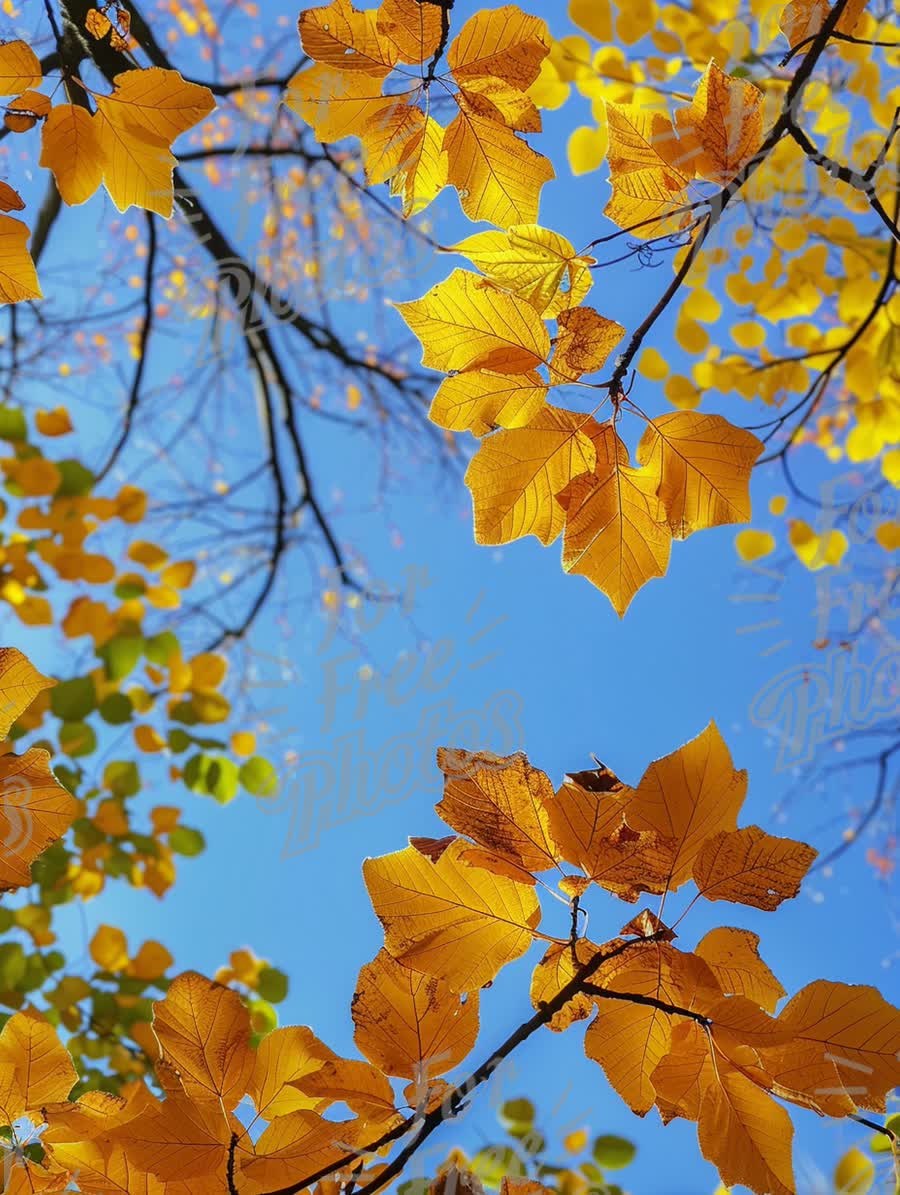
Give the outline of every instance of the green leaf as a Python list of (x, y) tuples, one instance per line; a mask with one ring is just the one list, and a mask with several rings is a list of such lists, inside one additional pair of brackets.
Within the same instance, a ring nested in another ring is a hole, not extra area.
[(50, 690), (50, 707), (54, 715), (67, 722), (84, 720), (96, 707), (96, 692), (93, 679), (89, 676), (63, 681)]
[(95, 481), (95, 475), (79, 461), (71, 459), (54, 462), (62, 475), (60, 484), (56, 492), (56, 497), (77, 497), (87, 495), (91, 490)]
[(521, 1178), (526, 1176), (527, 1170), (525, 1163), (512, 1147), (495, 1145), (479, 1151), (471, 1160), (469, 1168), (481, 1180), (485, 1187), (498, 1190), (504, 1177)]
[(504, 1128), (514, 1136), (520, 1136), (529, 1131), (533, 1126), (536, 1114), (534, 1104), (528, 1098), (517, 1098), (503, 1102), (497, 1114), (499, 1121)]
[(278, 775), (271, 763), (262, 757), (254, 756), (242, 764), (239, 771), (239, 778), (241, 784), (247, 792), (254, 796), (267, 798), (275, 796), (279, 786)]
[(281, 1003), (288, 995), (288, 976), (280, 970), (266, 966), (260, 969), (256, 985), (258, 994), (265, 1000), (273, 1004)]
[(121, 634), (112, 638), (97, 651), (104, 663), (107, 675), (112, 682), (124, 679), (133, 671), (140, 659), (144, 650), (145, 642), (143, 636)]
[(239, 784), (238, 777), (239, 773), (238, 766), (231, 760), (225, 757), (216, 757), (211, 760), (205, 778), (206, 790), (221, 804), (227, 804), (237, 795)]
[(103, 783), (114, 795), (125, 798), (135, 795), (140, 791), (141, 783), (138, 767), (133, 761), (113, 761), (104, 768)]
[[(873, 1152), (878, 1153), (891, 1153), (892, 1145), (891, 1139), (885, 1134), (877, 1133), (872, 1138), (870, 1142), (870, 1147)], [(894, 1133), (896, 1137), (900, 1138), (900, 1114), (895, 1114), (888, 1117), (885, 1122), (885, 1128)]]
[(636, 1154), (636, 1148), (633, 1143), (621, 1137), (614, 1135), (604, 1135), (596, 1138), (592, 1148), (593, 1156), (599, 1166), (607, 1170), (617, 1170), (628, 1166), (633, 1160)]
[(64, 722), (60, 728), (59, 735), (60, 748), (71, 758), (75, 758), (91, 754), (97, 748), (97, 739), (93, 728), (87, 723), (79, 721)]
[(100, 715), (108, 725), (121, 725), (130, 721), (133, 713), (133, 702), (123, 693), (112, 693), (101, 702), (99, 708)]
[(27, 424), (24, 414), (20, 408), (7, 405), (0, 405), (0, 438), (10, 441), (26, 440), (27, 436)]
[(170, 631), (165, 631), (151, 637), (146, 640), (145, 650), (146, 658), (152, 663), (160, 667), (165, 667), (172, 656), (180, 653), (180, 644), (176, 635)]
[(206, 845), (205, 838), (200, 831), (186, 827), (177, 826), (169, 834), (169, 846), (174, 853), (187, 857), (195, 857), (202, 853)]
[(167, 740), (167, 744), (172, 751), (177, 754), (187, 750), (194, 740), (184, 731), (179, 728), (174, 728), (168, 733)]
[(0, 989), (8, 991), (17, 989), (25, 975), (27, 964), (26, 957), (22, 946), (19, 942), (0, 943)]
[(114, 588), (115, 597), (123, 601), (127, 601), (141, 597), (146, 591), (147, 586), (143, 578), (133, 576), (126, 579), (118, 581)]

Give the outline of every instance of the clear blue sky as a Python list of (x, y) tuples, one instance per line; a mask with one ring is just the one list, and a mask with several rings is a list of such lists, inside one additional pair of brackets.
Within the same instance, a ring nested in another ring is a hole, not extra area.
[[(332, 774), (331, 824), (314, 843), (301, 840), (303, 803), (291, 789), (269, 809), (243, 795), (226, 810), (197, 797), (187, 817), (207, 834), (207, 853), (181, 866), (177, 885), (163, 902), (116, 886), (81, 911), (68, 910), (67, 946), (76, 957), (98, 923), (122, 924), (134, 942), (154, 936), (168, 943), (181, 967), (213, 972), (235, 947), (248, 944), (292, 976), (283, 1022), (310, 1024), (333, 1048), (353, 1053), (349, 1007), (357, 970), (379, 948), (380, 928), (370, 911), (359, 868), (364, 857), (402, 848), (408, 835), (441, 835), (432, 807), (440, 795), (436, 769), (423, 764), (393, 804), (384, 802), (373, 777), (406, 738), (426, 762), (439, 745), (525, 750), (557, 782), (565, 771), (589, 766), (592, 752), (633, 783), (650, 760), (675, 748), (715, 717), (739, 766), (750, 769), (750, 794), (744, 818), (774, 829), (772, 808), (790, 785), (791, 773), (776, 769), (777, 741), (748, 715), (756, 698), (783, 673), (812, 662), (814, 586), (808, 574), (792, 580), (777, 603), (753, 599), (766, 585), (736, 561), (733, 528), (706, 532), (675, 547), (668, 577), (643, 589), (623, 622), (588, 582), (561, 574), (558, 546), (544, 550), (532, 539), (498, 550), (473, 545), (468, 496), (460, 480), (415, 466), (384, 517), (359, 517), (358, 533), (373, 574), (395, 589), (413, 576), (412, 611), (381, 610), (356, 647), (307, 611), (289, 625), (263, 618), (250, 641), (260, 675), (253, 698), (273, 729), (263, 745), (297, 753), (300, 780)], [(719, 905), (711, 917), (696, 909), (682, 929), (685, 947), (722, 920), (760, 932), (763, 955), (790, 991), (819, 976), (879, 985), (889, 998), (900, 999), (898, 976), (884, 962), (897, 948), (886, 896), (857, 852), (842, 860), (834, 876), (814, 877), (798, 900), (766, 915)], [(634, 1194), (695, 1195), (716, 1188), (714, 1170), (699, 1159), (693, 1126), (636, 1120), (608, 1088), (601, 1071), (584, 1057), (577, 1027), (562, 1038), (545, 1032), (521, 1050), (501, 1092), (536, 1096), (552, 1133), (581, 1124), (635, 1138), (641, 1151), (627, 1181)], [(610, 229), (601, 216), (607, 193), (606, 168), (577, 181), (569, 175), (564, 149), (568, 129), (588, 119), (588, 103), (576, 95), (562, 111), (547, 115), (545, 135), (533, 142), (557, 164), (558, 179), (545, 189), (540, 221), (582, 245)], [(653, 303), (669, 274), (623, 266), (598, 273), (590, 303), (631, 329)], [(529, 1014), (528, 983), (537, 948), (483, 994), (483, 1034), (474, 1062)], [(798, 1174), (808, 1163), (829, 1167), (856, 1134), (796, 1113)], [(841, 825), (841, 807), (823, 811), (813, 794), (801, 794), (779, 831), (831, 844)], [(325, 472), (332, 453), (337, 477), (372, 473), (364, 446), (323, 435), (313, 449)], [(444, 1132), (440, 1142), (484, 1143), (494, 1132), (491, 1098), (480, 1097), (461, 1126)], [(599, 899), (589, 930), (595, 941), (613, 936), (629, 915), (626, 907)], [(470, 230), (449, 197), (436, 210), (437, 235), (448, 244)], [(360, 712), (365, 686), (358, 670), (366, 663), (382, 675), (400, 667), (391, 700), (375, 691)], [(764, 472), (754, 479), (755, 525), (768, 527), (767, 498), (782, 491), (777, 477)], [(711, 394), (705, 406), (742, 423), (757, 422), (742, 399)], [(438, 644), (443, 663), (429, 689), (415, 656), (426, 640)], [(571, 32), (559, 4), (533, 0), (529, 10), (547, 18), (556, 34)], [(451, 268), (447, 259), (423, 263), (423, 275), (398, 300), (420, 292)], [(637, 402), (654, 413), (667, 405), (652, 383), (638, 382)], [(671, 353), (671, 324), (662, 322), (656, 347)], [(368, 816), (352, 810), (362, 786), (373, 804)], [(184, 799), (181, 790), (153, 792), (153, 803)], [(473, 0), (457, 0), (458, 20), (477, 7)], [(352, 802), (349, 811), (336, 809), (339, 794)], [(240, 426), (223, 429), (239, 444)]]

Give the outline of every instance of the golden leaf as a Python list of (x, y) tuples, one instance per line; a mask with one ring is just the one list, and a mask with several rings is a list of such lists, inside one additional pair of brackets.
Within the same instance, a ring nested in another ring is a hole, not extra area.
[(306, 1095), (302, 1088), (302, 1081), (316, 1072), (324, 1063), (337, 1057), (334, 1052), (316, 1037), (312, 1030), (304, 1026), (292, 1026), (275, 1030), (264, 1037), (256, 1050), (253, 1069), (247, 1082), (247, 1090), (259, 1115), (268, 1120), (300, 1110), (319, 1110), (326, 1102), (323, 1097)]
[(655, 830), (663, 839), (673, 839), (675, 845), (668, 878), (669, 890), (675, 890), (691, 878), (695, 861), (709, 837), (723, 830), (733, 830), (746, 795), (747, 772), (734, 770), (730, 753), (715, 724), (711, 722), (701, 734), (674, 752), (650, 764), (640, 782), (630, 795), (626, 808), (626, 821), (636, 830)]
[(698, 176), (723, 186), (735, 177), (759, 149), (763, 133), (762, 92), (748, 80), (727, 75), (712, 61), (701, 79), (690, 107), (677, 109), (675, 115), (679, 133), (695, 140), (696, 150), (691, 157), (691, 163)]
[(373, 906), (385, 930), (385, 947), (391, 955), (403, 964), (445, 981), (453, 992), (472, 991), (493, 980), (500, 968), (526, 952), (540, 919), (540, 906), (532, 887), (467, 863), (463, 857), (470, 844), (457, 840), (445, 848), (435, 863), (411, 846), (402, 851), (365, 862), (363, 872)]
[(399, 60), (406, 63), (417, 65), (433, 57), (440, 43), (442, 31), (442, 14), (439, 5), (420, 3), (416, 0), (382, 0), (377, 16), (377, 32), (380, 38), (392, 41), (396, 45)]
[(512, 4), (497, 9), (478, 12), (467, 21), (449, 47), (447, 57), (448, 64), (458, 83), (474, 77), (494, 76), (524, 92), (536, 79), (543, 60), (549, 52), (552, 41), (545, 21), (526, 14)]
[(560, 312), (580, 304), (592, 286), (592, 278), (589, 266), (594, 264), (594, 259), (577, 255), (570, 241), (558, 234), (534, 224), (512, 226), (504, 231), (489, 231), (476, 234), (453, 246), (453, 251), (465, 256), (494, 283), (521, 298), (546, 318), (556, 318)]
[(758, 954), (759, 936), (751, 931), (729, 927), (718, 927), (708, 932), (695, 948), (695, 953), (708, 964), (726, 994), (742, 995), (754, 1001), (767, 1012), (774, 1012), (779, 1001), (787, 992)]
[(10, 1123), (27, 1114), (39, 1118), (42, 1106), (67, 1100), (71, 1090), (79, 1079), (68, 1050), (61, 1043), (54, 1027), (35, 1011), (13, 1013), (0, 1034), (0, 1107), (5, 1123)]
[(423, 128), (414, 138), (405, 157), (390, 181), (391, 195), (399, 195), (403, 201), (403, 215), (407, 218), (424, 210), (448, 183), (448, 160), (443, 148), (445, 129), (429, 115)]
[(256, 1156), (246, 1158), (241, 1170), (241, 1177), (250, 1181), (252, 1191), (266, 1192), (289, 1185), (343, 1157), (356, 1142), (357, 1122), (327, 1121), (312, 1112), (298, 1111), (278, 1118), (266, 1128), (256, 1143)]
[(556, 351), (550, 364), (551, 383), (556, 385), (578, 380), (585, 374), (593, 373), (602, 368), (610, 354), (626, 331), (620, 324), (601, 315), (591, 307), (577, 307), (560, 313), (558, 317), (559, 330), (556, 340)]
[(237, 993), (194, 972), (184, 972), (172, 982), (163, 1001), (154, 1003), (153, 1029), (165, 1059), (176, 1068), (186, 1093), (197, 1102), (211, 1100), (225, 1105), (228, 1110), (234, 1108), (243, 1095), (254, 1066), (254, 1056), (249, 1047), (250, 1023), (248, 1011)]
[(605, 215), (620, 227), (632, 229), (636, 236), (645, 238), (659, 235), (661, 221), (684, 202), (684, 192), (691, 177), (689, 162), (680, 160), (684, 155), (668, 116), (633, 105), (621, 105), (605, 100), (609, 137), (608, 157), (612, 195), (605, 209)]
[[(617, 939), (600, 947), (585, 938), (579, 938), (573, 947), (571, 943), (551, 944), (533, 972), (530, 993), (532, 1005), (537, 1009), (554, 999), (585, 965), (600, 954), (606, 954), (622, 944)], [(577, 1021), (587, 1019), (594, 1010), (593, 999), (584, 992), (574, 995), (546, 1024), (553, 1032), (561, 1032)]]
[(801, 883), (817, 854), (811, 847), (791, 839), (770, 836), (758, 827), (752, 826), (730, 831), (722, 831), (707, 840), (694, 863), (693, 876), (701, 895), (708, 900), (726, 900), (772, 911), (784, 900), (793, 898), (798, 894)]
[(446, 372), (479, 369), (510, 373), (526, 373), (545, 360), (549, 350), (549, 336), (543, 322), (529, 305), (498, 289), (476, 274), (458, 269), (419, 299), (395, 305), (398, 311), (423, 344), (423, 365)]
[(43, 78), (43, 74), (40, 62), (34, 52), (24, 41), (16, 40), (0, 45), (0, 96), (17, 95), (26, 90), (39, 87)]
[(701, 1105), (698, 1128), (698, 1138), (703, 1156), (717, 1166), (723, 1182), (728, 1186), (740, 1184), (770, 1195), (793, 1195), (795, 1189), (791, 1156), (793, 1126), (787, 1112), (749, 1079), (736, 1070), (724, 1064), (718, 1067), (718, 1081), (707, 1086)]
[(421, 974), (401, 965), (382, 949), (373, 961), (361, 969), (351, 1009), (355, 1027), (354, 1039), (359, 1050), (386, 1074), (427, 1081), (454, 1068), (466, 1057), (474, 1046), (479, 1029), (479, 1001), (477, 992), (472, 992), (464, 1002), (438, 979)]
[(508, 127), (482, 115), (467, 106), (462, 97), (459, 113), (446, 129), (443, 145), (448, 161), (448, 182), (458, 190), (463, 211), (472, 221), (486, 221), (500, 227), (534, 222), (538, 215), (541, 187), (556, 175), (551, 162), (529, 146)]
[(290, 80), (284, 98), (285, 103), (312, 127), (318, 140), (325, 142), (337, 142), (348, 136), (357, 136), (370, 123), (388, 119), (392, 112), (407, 105), (408, 95), (382, 96), (379, 82), (363, 74), (341, 74), (324, 65), (316, 64), (301, 71)]
[(54, 686), (56, 682), (41, 674), (21, 652), (12, 647), (0, 648), (0, 739), (6, 738), (12, 725), (28, 708), (40, 692)]
[(695, 531), (724, 524), (747, 522), (751, 516), (749, 481), (755, 461), (764, 449), (762, 443), (751, 433), (733, 426), (720, 416), (680, 411), (661, 416), (650, 422), (642, 437), (637, 450), (637, 460), (660, 477), (657, 495), (663, 506), (672, 535), (677, 539), (683, 539)]
[(38, 281), (35, 266), (26, 244), (30, 234), (26, 224), (3, 214), (0, 218), (0, 302), (12, 303), (43, 298)]
[(31, 865), (42, 852), (65, 833), (78, 813), (79, 804), (59, 783), (49, 767), (49, 754), (41, 748), (32, 748), (21, 756), (10, 754), (0, 756), (0, 885), (0, 891), (8, 891), (31, 883)]
[(602, 442), (597, 441), (595, 469), (586, 475), (576, 477), (569, 486), (558, 493), (558, 502), (564, 514), (565, 524), (562, 564), (565, 571), (585, 576), (606, 594), (621, 617), (638, 591), (650, 578), (665, 575), (671, 551), (671, 537), (666, 527), (656, 520), (657, 501), (647, 496), (647, 476), (628, 465), (627, 450), (609, 422)]
[(359, 12), (346, 0), (335, 0), (330, 5), (304, 10), (300, 15), (299, 32), (304, 51), (312, 59), (334, 69), (382, 78), (388, 75), (398, 59), (399, 48), (380, 28), (374, 11)]
[(546, 404), (547, 386), (536, 372), (510, 375), (479, 371), (460, 373), (445, 379), (436, 393), (428, 416), (435, 424), (453, 431), (471, 430), (475, 435), (481, 436), (498, 427), (514, 428), (527, 426), (537, 417)]
[(552, 837), (547, 806), (555, 792), (545, 773), (531, 766), (523, 753), (505, 757), (440, 748), (437, 757), (438, 766), (445, 776), (444, 795), (435, 810), (452, 829), (471, 838), (480, 845), (508, 860), (523, 872), (540, 872), (555, 866), (558, 851)]
[(485, 439), (468, 467), (465, 478), (473, 496), (476, 542), (483, 544), (501, 544), (533, 533), (544, 545), (553, 542), (563, 528), (565, 517), (563, 508), (556, 499), (574, 477), (591, 471), (596, 463), (596, 450), (592, 436), (599, 426), (590, 416), (547, 405), (527, 427), (497, 432)]
[(63, 201), (71, 206), (81, 204), (93, 195), (102, 183), (105, 163), (98, 133), (99, 124), (88, 111), (78, 105), (60, 104), (53, 109), (43, 126), (40, 165), (51, 169)]

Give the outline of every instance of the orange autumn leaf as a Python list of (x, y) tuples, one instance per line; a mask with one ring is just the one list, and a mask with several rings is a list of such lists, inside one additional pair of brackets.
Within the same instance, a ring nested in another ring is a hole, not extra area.
[(104, 157), (98, 133), (99, 124), (86, 109), (74, 104), (60, 104), (53, 109), (42, 127), (42, 145), (40, 165), (51, 169), (63, 201), (72, 206), (83, 203), (95, 193), (103, 181)]
[(472, 991), (491, 981), (502, 967), (527, 951), (540, 919), (540, 908), (533, 887), (466, 862), (465, 855), (470, 846), (463, 840), (454, 840), (434, 862), (412, 846), (391, 855), (366, 860), (362, 871), (375, 912), (385, 929), (385, 949), (402, 964), (446, 982), (453, 992)]
[(707, 840), (694, 863), (693, 877), (702, 896), (711, 901), (726, 900), (772, 911), (784, 900), (795, 897), (806, 874), (818, 853), (810, 847), (793, 839), (771, 837), (757, 826), (717, 833)]
[(165, 1060), (176, 1069), (185, 1091), (195, 1101), (213, 1101), (224, 1104), (227, 1109), (233, 1108), (244, 1094), (254, 1066), (254, 1056), (249, 1047), (250, 1025), (249, 1014), (238, 994), (193, 972), (185, 972), (172, 982), (164, 1000), (154, 1004), (153, 1029)]
[(750, 80), (727, 75), (712, 61), (701, 79), (690, 107), (676, 109), (676, 122), (679, 134), (691, 151), (691, 162), (697, 175), (723, 186), (736, 176), (761, 146), (763, 132), (762, 93)]
[[(78, 803), (59, 783), (49, 767), (49, 754), (41, 748), (32, 748), (21, 756), (10, 754), (0, 756), (0, 857), (0, 891), (9, 891), (31, 882), (31, 865), (44, 850), (63, 835), (72, 823), (78, 811)], [(30, 678), (22, 682), (27, 686), (32, 683)]]
[(369, 1060), (387, 1074), (413, 1079), (430, 1079), (456, 1067), (473, 1049), (479, 1028), (478, 993), (471, 993), (464, 1002), (444, 983), (403, 966), (382, 949), (372, 962), (361, 969), (351, 1007), (355, 1028), (354, 1039), (358, 1048)]
[(746, 996), (768, 1012), (774, 1012), (779, 1001), (787, 992), (758, 954), (759, 936), (751, 931), (728, 927), (718, 927), (709, 931), (697, 945), (694, 952), (707, 963), (725, 993)]

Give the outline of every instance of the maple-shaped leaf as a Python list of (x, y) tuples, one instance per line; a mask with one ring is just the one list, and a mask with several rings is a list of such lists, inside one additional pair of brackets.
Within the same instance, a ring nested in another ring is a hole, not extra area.
[(594, 284), (589, 266), (595, 264), (593, 258), (578, 255), (570, 241), (558, 234), (534, 224), (514, 225), (503, 231), (488, 231), (476, 234), (453, 246), (453, 251), (464, 255), (491, 281), (527, 302), (545, 318), (556, 318), (560, 312), (579, 305)]
[(440, 6), (420, 3), (416, 0), (383, 0), (377, 12), (376, 29), (379, 37), (393, 42), (397, 49), (398, 60), (415, 65), (432, 58), (440, 44), (442, 33), (442, 14)]
[(432, 422), (453, 431), (471, 430), (476, 436), (482, 436), (498, 427), (511, 428), (524, 427), (534, 421), (546, 404), (547, 386), (536, 372), (508, 375), (481, 370), (456, 374), (444, 380), (435, 395), (429, 414)]
[(721, 831), (736, 829), (736, 819), (746, 796), (747, 772), (734, 770), (730, 752), (715, 724), (711, 722), (701, 734), (674, 752), (650, 764), (637, 787), (628, 795), (626, 807), (626, 822), (635, 830), (653, 830), (663, 838), (673, 840), (674, 848), (666, 879), (670, 890), (675, 890), (691, 878), (695, 861), (709, 838)]
[(413, 847), (380, 858), (365, 860), (363, 873), (373, 907), (385, 930), (385, 947), (400, 963), (446, 982), (453, 992), (472, 991), (493, 980), (500, 968), (527, 951), (540, 918), (540, 906), (532, 887), (466, 862), (466, 852), (472, 848), (462, 839), (448, 846), (434, 863)]
[(430, 204), (448, 183), (448, 160), (444, 148), (445, 129), (429, 115), (422, 130), (408, 143), (406, 153), (390, 181), (390, 194), (402, 197), (404, 219), (419, 213)]
[(543, 321), (530, 305), (497, 288), (478, 275), (462, 270), (457, 270), (419, 299), (394, 305), (423, 346), (423, 365), (446, 372), (482, 369), (505, 373), (526, 373), (545, 360), (549, 351), (549, 335)]
[(612, 195), (605, 209), (605, 215), (620, 227), (633, 229), (634, 235), (643, 238), (659, 235), (662, 221), (684, 202), (685, 190), (692, 176), (689, 154), (679, 142), (672, 123), (666, 115), (634, 105), (620, 105), (608, 100), (605, 104), (609, 134), (608, 160)]
[(309, 1111), (298, 1111), (278, 1118), (267, 1127), (256, 1143), (254, 1156), (245, 1159), (241, 1168), (241, 1181), (249, 1182), (251, 1191), (264, 1192), (283, 1188), (337, 1161), (358, 1143), (362, 1145), (356, 1121), (329, 1121)]
[(382, 79), (388, 75), (398, 60), (399, 48), (380, 26), (375, 11), (357, 11), (348, 0), (334, 0), (331, 4), (306, 10), (300, 14), (299, 29), (302, 46), (309, 58), (338, 71), (358, 73)]
[(325, 65), (315, 64), (302, 70), (289, 81), (284, 102), (312, 127), (318, 140), (325, 142), (337, 142), (348, 136), (357, 136), (367, 127), (389, 119), (391, 114), (409, 104), (407, 95), (383, 96), (379, 81), (363, 74), (342, 74)]
[(41, 691), (54, 686), (56, 682), (46, 677), (37, 670), (23, 653), (12, 647), (0, 648), (0, 739), (6, 738), (12, 725), (20, 715), (26, 711)]
[(558, 851), (551, 834), (548, 806), (554, 795), (553, 786), (545, 773), (533, 767), (522, 752), (506, 757), (440, 748), (437, 757), (438, 766), (445, 777), (443, 798), (436, 806), (437, 814), (453, 829), (509, 861), (524, 873), (543, 871), (555, 866)]
[(656, 1105), (665, 1124), (678, 1117), (694, 1121), (698, 1120), (704, 1091), (715, 1079), (715, 1064), (712, 1043), (704, 1028), (696, 1021), (682, 1019), (672, 1027), (670, 1050), (654, 1068), (650, 1076), (656, 1099)]
[(476, 77), (493, 76), (525, 92), (537, 78), (543, 60), (550, 51), (551, 39), (545, 20), (525, 14), (516, 5), (507, 5), (498, 9), (480, 11), (468, 20), (448, 47), (447, 62), (458, 84)]
[(694, 863), (693, 876), (701, 895), (710, 900), (726, 900), (772, 911), (784, 900), (795, 897), (810, 866), (817, 856), (817, 852), (806, 844), (790, 839), (770, 836), (758, 827), (753, 826), (731, 831), (722, 831), (707, 840)]
[(82, 106), (71, 104), (61, 104), (53, 108), (42, 129), (42, 145), (40, 165), (52, 170), (58, 190), (64, 202), (71, 206), (82, 204), (95, 193), (103, 181), (105, 162), (99, 134), (100, 123)]
[[(584, 1045), (586, 1056), (601, 1064), (611, 1085), (636, 1114), (643, 1115), (653, 1106), (656, 1094), (651, 1080), (655, 1068), (670, 1051), (674, 1018), (672, 1013), (651, 1004), (598, 998), (598, 1014), (587, 1030)], [(689, 1009), (697, 989), (698, 967), (706, 966), (665, 943), (639, 942), (628, 952), (606, 965), (611, 971), (601, 970), (598, 983), (614, 992), (632, 994), (676, 1007)]]
[(774, 1012), (779, 1001), (787, 992), (758, 954), (759, 936), (751, 931), (730, 927), (718, 927), (709, 931), (695, 948), (695, 953), (708, 964), (725, 993), (731, 995), (744, 995), (769, 1012)]
[(111, 1140), (123, 1146), (130, 1162), (140, 1171), (148, 1172), (167, 1183), (184, 1182), (215, 1175), (224, 1181), (231, 1147), (232, 1133), (237, 1135), (236, 1163), (246, 1153), (245, 1130), (233, 1115), (223, 1113), (222, 1107), (214, 1102), (205, 1100), (198, 1102), (182, 1094), (170, 1094), (167, 1098), (112, 1132)]
[(318, 1039), (310, 1028), (303, 1026), (291, 1026), (274, 1030), (263, 1038), (255, 1053), (254, 1064), (246, 1088), (259, 1116), (269, 1120), (300, 1110), (321, 1110), (327, 1103), (324, 1097), (308, 1095), (302, 1090), (303, 1081), (337, 1056), (331, 1049)]
[(7, 891), (29, 884), (31, 880), (31, 865), (43, 851), (65, 833), (78, 813), (79, 804), (59, 783), (49, 767), (49, 754), (41, 748), (32, 748), (21, 756), (10, 754), (0, 756), (0, 873), (0, 891)]
[(665, 518), (674, 537), (682, 540), (695, 531), (724, 524), (748, 522), (751, 516), (749, 480), (754, 465), (764, 446), (752, 433), (735, 427), (722, 417), (689, 411), (678, 411), (650, 420), (638, 446), (636, 459), (650, 472), (660, 477), (656, 493), (664, 508)]
[(698, 1138), (703, 1156), (717, 1166), (723, 1182), (728, 1186), (740, 1184), (765, 1195), (795, 1195), (792, 1159), (793, 1125), (787, 1112), (745, 1075), (724, 1063), (718, 1067), (717, 1080), (707, 1086), (701, 1103), (698, 1127)]
[(0, 96), (17, 95), (29, 89), (37, 88), (42, 83), (43, 73), (40, 62), (31, 47), (21, 40), (16, 40), (0, 45)]
[(355, 1027), (354, 1040), (365, 1057), (387, 1074), (418, 1080), (428, 1080), (454, 1068), (466, 1057), (474, 1046), (479, 1028), (479, 994), (473, 991), (464, 1002), (444, 983), (403, 966), (382, 949), (373, 961), (361, 969), (351, 1008)]
[(20, 221), (5, 215), (0, 215), (0, 303), (16, 303), (43, 297), (38, 281), (34, 262), (26, 244), (30, 234), (28, 227)]
[(460, 86), (460, 107), (477, 114), (517, 132), (540, 132), (542, 128), (542, 118), (533, 100), (517, 88), (494, 76), (481, 76), (467, 79)]
[[(884, 1112), (886, 1094), (900, 1084), (900, 1060), (897, 1053), (900, 1040), (900, 1010), (887, 1003), (874, 987), (818, 980), (805, 987), (791, 999), (779, 1015), (778, 1021), (792, 1031), (797, 1042), (812, 1046), (819, 1057), (836, 1067), (845, 1091), (859, 1107)], [(763, 1061), (767, 1066), (767, 1054)]]
[(679, 135), (691, 156), (691, 163), (698, 176), (723, 186), (735, 177), (759, 149), (763, 134), (762, 92), (748, 80), (726, 74), (711, 61), (699, 84), (690, 107), (677, 109), (675, 115)]
[(573, 478), (592, 471), (598, 459), (593, 437), (601, 435), (600, 426), (589, 415), (547, 405), (527, 427), (499, 431), (485, 439), (466, 470), (465, 481), (472, 494), (475, 516), (475, 538), (480, 544), (500, 544), (533, 534), (545, 545), (554, 541), (564, 526), (565, 513), (557, 498)]
[(388, 181), (400, 170), (424, 131), (426, 117), (421, 108), (408, 104), (398, 104), (388, 111), (369, 118), (358, 133), (362, 145), (366, 180), (369, 186)]
[(67, 1100), (71, 1090), (79, 1079), (68, 1050), (60, 1041), (56, 1029), (37, 1012), (26, 1011), (12, 1014), (0, 1033), (0, 1111), (6, 1124), (11, 1124), (24, 1115), (40, 1118), (42, 1106)]
[(235, 1107), (243, 1095), (254, 1066), (254, 1053), (249, 1049), (250, 1026), (249, 1012), (237, 992), (194, 972), (185, 972), (172, 981), (163, 1001), (154, 1003), (153, 1030), (165, 1059), (176, 1068), (185, 1093), (197, 1102), (212, 1100), (230, 1110)]
[(626, 331), (620, 324), (603, 316), (591, 307), (578, 307), (559, 313), (555, 353), (550, 364), (551, 384), (558, 385), (577, 380), (583, 376), (600, 370)]
[[(532, 1005), (537, 1009), (555, 999), (566, 985), (590, 962), (599, 956), (607, 955), (622, 945), (621, 940), (614, 940), (601, 947), (584, 938), (580, 938), (574, 943), (552, 943), (533, 971), (530, 992)], [(546, 1024), (553, 1032), (561, 1032), (577, 1021), (587, 1019), (594, 1010), (593, 999), (584, 992), (575, 994)]]
[(562, 565), (564, 570), (587, 578), (607, 595), (618, 614), (623, 616), (638, 590), (651, 579), (665, 574), (671, 553), (671, 536), (666, 526), (657, 520), (658, 502), (648, 494), (648, 481), (642, 470), (635, 470), (628, 463), (628, 453), (611, 422), (604, 426), (603, 438), (595, 437), (596, 449), (595, 467), (558, 492), (556, 498), (565, 521)]
[(167, 1185), (162, 1180), (138, 1167), (125, 1147), (118, 1145), (103, 1145), (91, 1140), (66, 1143), (52, 1147), (52, 1158), (77, 1175), (78, 1189), (88, 1195), (166, 1195)]
[(397, 1125), (401, 1119), (395, 1107), (394, 1093), (387, 1076), (377, 1067), (364, 1060), (335, 1058), (325, 1063), (313, 1073), (298, 1082), (304, 1093), (324, 1100), (326, 1108), (335, 1103), (345, 1103), (357, 1116), (359, 1129), (368, 1129), (373, 1137)]
[(460, 112), (447, 127), (443, 143), (448, 163), (448, 181), (458, 190), (463, 211), (471, 221), (485, 221), (501, 227), (535, 222), (538, 214), (541, 187), (555, 176), (554, 168), (548, 159), (534, 150), (511, 129), (477, 111), (460, 96)]
[(137, 1082), (128, 1086), (126, 1096), (100, 1091), (85, 1091), (76, 1102), (65, 1101), (56, 1103), (46, 1102), (42, 1106), (48, 1126), (42, 1134), (42, 1144), (56, 1144), (90, 1141), (108, 1137), (110, 1133), (142, 1113), (158, 1106), (158, 1102), (143, 1083)]
[(96, 96), (99, 145), (104, 163), (104, 181), (111, 198), (120, 212), (135, 205), (169, 218), (173, 209), (173, 169), (176, 161), (170, 149), (175, 138), (205, 118), (215, 107), (214, 97), (208, 88), (185, 81), (177, 71), (154, 67), (124, 72), (116, 76), (112, 96)]

